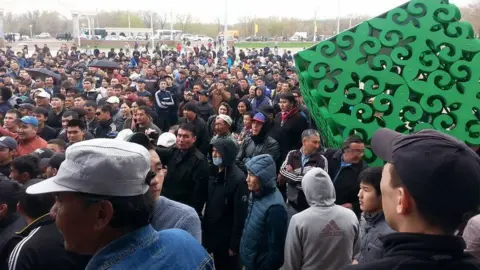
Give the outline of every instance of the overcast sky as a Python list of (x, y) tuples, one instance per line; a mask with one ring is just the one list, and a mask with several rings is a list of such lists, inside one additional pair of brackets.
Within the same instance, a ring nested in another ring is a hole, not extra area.
[[(133, 11), (148, 10), (159, 12), (169, 12), (173, 9), (173, 13), (191, 13), (196, 20), (207, 22), (213, 22), (217, 18), (225, 18), (225, 0), (110, 0), (26, 0), (22, 1), (16, 0), (0, 0), (2, 6), (6, 12), (10, 11), (16, 13), (27, 10), (55, 10), (68, 16), (72, 10), (88, 11), (93, 12), (103, 10), (129, 10)], [(316, 10), (318, 19), (336, 17), (338, 12), (338, 1), (340, 1), (340, 16), (346, 16), (350, 14), (367, 15), (372, 16), (380, 14), (407, 1), (400, 0), (301, 0), (295, 1), (263, 0), (228, 0), (228, 23), (237, 22), (240, 17), (247, 16), (254, 17), (281, 16), (293, 17), (305, 19), (313, 18)], [(449, 1), (462, 7), (476, 0), (453, 0)]]

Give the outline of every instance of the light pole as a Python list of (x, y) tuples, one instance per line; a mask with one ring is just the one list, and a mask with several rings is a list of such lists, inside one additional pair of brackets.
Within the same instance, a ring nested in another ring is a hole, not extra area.
[(0, 8), (0, 47), (3, 47), (5, 41), (4, 30), (4, 25), (3, 21), (4, 17), (4, 9), (2, 8)]
[(29, 27), (30, 31), (30, 38), (34, 39), (33, 38), (33, 36), (32, 27), (33, 27), (30, 23)]
[[(83, 21), (81, 24), (83, 30), (84, 28), (85, 30), (86, 25)], [(89, 30), (88, 32), (87, 30), (85, 39), (90, 39), (88, 38)]]
[(173, 25), (174, 21), (173, 23), (173, 8), (171, 8), (170, 13), (170, 23), (171, 37), (170, 37), (172, 41), (174, 40)]
[(155, 47), (154, 42), (154, 35), (153, 20), (153, 15), (154, 14), (150, 13), (151, 27), (152, 34), (151, 35), (152, 51), (153, 51)]
[(224, 54), (226, 55), (228, 47), (228, 42), (227, 44), (228, 38), (228, 32), (227, 34), (228, 28), (227, 19), (228, 13), (227, 15), (228, 11), (227, 2), (229, 0), (225, 0), (225, 13), (224, 30), (224, 40), (223, 44), (224, 48)]
[(338, 35), (340, 31), (340, 18), (341, 4), (341, 0), (338, 0), (338, 7), (337, 20), (337, 24), (336, 35)]

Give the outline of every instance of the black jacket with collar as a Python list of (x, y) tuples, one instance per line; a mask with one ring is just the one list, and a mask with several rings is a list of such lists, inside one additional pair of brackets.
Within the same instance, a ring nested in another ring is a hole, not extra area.
[(51, 127), (47, 125), (44, 125), (43, 129), (39, 130), (40, 131), (36, 134), (43, 139), (48, 142), (49, 140), (57, 138), (58, 132), (58, 131)]
[[(302, 142), (301, 135), (303, 131), (309, 128), (309, 125), (306, 116), (302, 115), (301, 111), (297, 111), (297, 112), (291, 115), (286, 119), (282, 126), (282, 114), (278, 112), (274, 120), (274, 124), (272, 128), (269, 132), (269, 135), (279, 143), (280, 149), (280, 160), (283, 161), (289, 151), (302, 148)], [(277, 163), (278, 168), (279, 167), (280, 163)]]
[(59, 131), (60, 130), (62, 129), (62, 125), (61, 121), (63, 114), (66, 110), (64, 108), (62, 111), (57, 114), (52, 110), (49, 111), (48, 118), (45, 124)]
[[(0, 250), (3, 250), (3, 248), (16, 233), (18, 231), (25, 227), (27, 224), (24, 217), (21, 216), (17, 213), (13, 213), (8, 216), (0, 220)], [(13, 181), (11, 180), (0, 180), (3, 181)], [(3, 174), (2, 177), (4, 177)]]
[(380, 238), (384, 245), (385, 251), (383, 258), (369, 263), (348, 266), (344, 269), (362, 269), (389, 270), (393, 269), (400, 270), (469, 270), (476, 270), (480, 269), (480, 262), (471, 255), (463, 251), (466, 247), (464, 240), (460, 237), (445, 235), (435, 235), (404, 233), (391, 233)]
[(188, 150), (184, 152), (175, 146), (170, 148), (157, 148), (156, 150), (163, 164), (167, 166), (167, 174), (165, 177), (162, 190), (161, 195), (178, 202), (186, 204), (195, 208), (200, 217), (207, 197), (208, 183), (208, 165), (206, 157), (198, 150), (194, 146)]
[(341, 149), (328, 149), (324, 155), (328, 161), (328, 173), (334, 185), (336, 194), (336, 204), (341, 205), (347, 203), (352, 204), (355, 213), (359, 218), (361, 214), (358, 197), (359, 185), (358, 176), (363, 169), (367, 167), (366, 163), (363, 161), (357, 164), (341, 167), (343, 153)]
[(113, 118), (111, 118), (107, 121), (99, 121), (99, 125), (97, 127), (94, 131), (94, 134), (95, 138), (111, 138), (110, 135), (113, 132), (117, 131), (117, 127), (116, 126), (113, 122)]

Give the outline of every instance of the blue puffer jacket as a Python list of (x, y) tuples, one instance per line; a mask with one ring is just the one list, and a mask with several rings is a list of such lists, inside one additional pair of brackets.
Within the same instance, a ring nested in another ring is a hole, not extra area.
[(282, 196), (276, 187), (276, 170), (275, 163), (272, 157), (266, 153), (252, 158), (245, 164), (249, 173), (258, 177), (260, 182), (261, 188), (259, 192), (250, 194), (248, 213), (246, 220), (240, 245), (240, 255), (242, 262), (247, 270), (268, 269), (278, 269), (283, 265), (284, 255), (284, 247), (287, 230), (287, 222), (288, 218), (285, 204)]

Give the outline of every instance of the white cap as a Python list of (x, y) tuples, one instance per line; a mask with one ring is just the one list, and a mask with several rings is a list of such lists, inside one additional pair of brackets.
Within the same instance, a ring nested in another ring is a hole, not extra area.
[(113, 96), (109, 97), (106, 101), (106, 103), (120, 103), (120, 99), (119, 98), (115, 96)]
[(176, 143), (176, 137), (173, 133), (167, 132), (163, 132), (159, 137), (157, 142), (157, 146), (170, 147)]
[(58, 171), (57, 175), (27, 188), (26, 192), (29, 194), (36, 194), (60, 192), (77, 192), (97, 195), (122, 197), (142, 195), (146, 193), (149, 187), (145, 181), (150, 168), (150, 156), (148, 150), (144, 147), (138, 144), (121, 140), (107, 139), (93, 139), (73, 144), (66, 151), (66, 159), (62, 163)]
[(51, 95), (42, 88), (39, 88), (35, 90), (36, 95), (35, 96), (37, 97), (46, 98), (50, 99)]
[(231, 126), (233, 121), (232, 120), (230, 116), (223, 114), (219, 114), (217, 117), (217, 119), (221, 119), (226, 122), (229, 126)]
[(121, 140), (125, 140), (125, 138), (129, 136), (134, 133), (133, 132), (131, 129), (124, 129), (120, 131), (117, 135), (115, 139)]
[(134, 74), (130, 75), (129, 79), (133, 81), (134, 81), (141, 77), (141, 75), (137, 74)]

